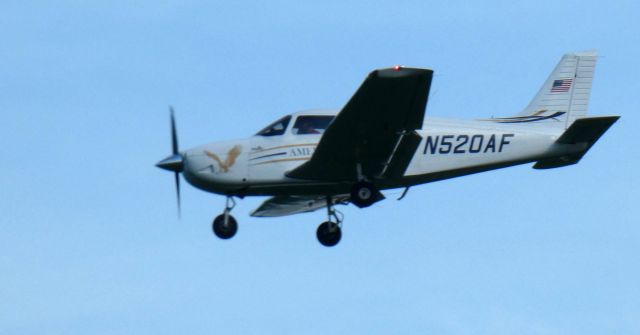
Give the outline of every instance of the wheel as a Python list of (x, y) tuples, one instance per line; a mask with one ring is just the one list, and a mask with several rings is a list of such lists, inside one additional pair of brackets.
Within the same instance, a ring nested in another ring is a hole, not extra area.
[(216, 236), (222, 239), (229, 239), (233, 237), (236, 233), (238, 229), (237, 222), (233, 216), (227, 214), (228, 221), (225, 226), (225, 215), (221, 214), (215, 218), (212, 225), (212, 229)]
[(319, 242), (323, 245), (327, 247), (331, 247), (336, 245), (340, 241), (341, 237), (341, 228), (335, 223), (327, 221), (318, 226), (317, 233), (317, 237)]
[(371, 183), (365, 182), (358, 182), (352, 187), (351, 194), (351, 202), (360, 208), (369, 207), (375, 202), (376, 198), (377, 191)]

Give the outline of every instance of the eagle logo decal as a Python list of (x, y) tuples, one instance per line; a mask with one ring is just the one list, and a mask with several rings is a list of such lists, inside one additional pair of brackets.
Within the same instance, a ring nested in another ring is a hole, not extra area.
[(219, 167), (220, 173), (227, 173), (231, 167), (235, 164), (237, 158), (241, 152), (241, 145), (236, 145), (228, 151), (226, 159), (222, 161), (219, 156), (214, 153), (205, 150), (205, 154), (209, 157), (216, 161)]

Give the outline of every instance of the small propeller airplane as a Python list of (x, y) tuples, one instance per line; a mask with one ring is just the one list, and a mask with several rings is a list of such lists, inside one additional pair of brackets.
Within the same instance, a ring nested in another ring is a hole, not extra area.
[(411, 186), (532, 162), (535, 169), (548, 169), (576, 164), (620, 116), (587, 117), (587, 110), (597, 56), (595, 51), (565, 54), (527, 107), (516, 116), (463, 121), (424, 116), (433, 74), (432, 70), (399, 66), (372, 71), (342, 110), (310, 110), (284, 116), (248, 138), (206, 144), (184, 151), (179, 151), (173, 108), (171, 112), (172, 155), (156, 164), (161, 168), (174, 172), (178, 204), (180, 210), (180, 172), (191, 185), (202, 190), (226, 196), (226, 205), (222, 213), (213, 220), (212, 229), (219, 238), (228, 239), (236, 234), (238, 227), (236, 219), (229, 214), (235, 205), (234, 197), (257, 196), (272, 196), (250, 214), (256, 217), (274, 217), (314, 211), (326, 207), (328, 220), (317, 227), (317, 238), (323, 246), (334, 246), (341, 240), (343, 216), (334, 206), (351, 203), (363, 209), (385, 198), (380, 190), (405, 188), (402, 199)]

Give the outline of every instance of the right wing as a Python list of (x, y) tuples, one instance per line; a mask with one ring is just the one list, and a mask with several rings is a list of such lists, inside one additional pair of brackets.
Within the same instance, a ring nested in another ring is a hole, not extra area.
[[(250, 216), (259, 217), (274, 217), (290, 215), (307, 212), (311, 212), (322, 208), (326, 208), (327, 205), (326, 196), (321, 195), (297, 196), (276, 196), (268, 199), (252, 212)], [(349, 195), (348, 194), (332, 196), (332, 202), (335, 204), (340, 204), (344, 203), (349, 199)]]

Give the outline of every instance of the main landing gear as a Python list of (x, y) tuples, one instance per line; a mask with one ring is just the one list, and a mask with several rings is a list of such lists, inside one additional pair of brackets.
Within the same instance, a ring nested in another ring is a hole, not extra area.
[[(331, 247), (338, 244), (342, 236), (341, 229), (343, 218), (343, 214), (334, 209), (334, 205), (332, 197), (328, 195), (327, 200), (327, 210), (328, 220), (320, 225), (319, 226), (316, 233), (318, 240), (323, 246)], [(377, 188), (371, 183), (365, 180), (362, 180), (352, 186), (350, 201), (359, 208), (364, 208), (370, 206), (380, 199), (381, 195)]]
[(327, 209), (328, 221), (325, 222), (319, 225), (316, 234), (319, 242), (323, 245), (327, 247), (331, 247), (336, 245), (340, 241), (341, 237), (341, 226), (343, 218), (342, 213), (336, 210), (333, 205), (332, 199), (329, 195), (327, 198)]
[(229, 239), (233, 237), (237, 232), (238, 228), (237, 222), (234, 217), (230, 215), (231, 210), (235, 207), (236, 203), (231, 196), (227, 196), (226, 205), (223, 214), (217, 216), (213, 221), (212, 225), (212, 229), (216, 236), (222, 239)]

